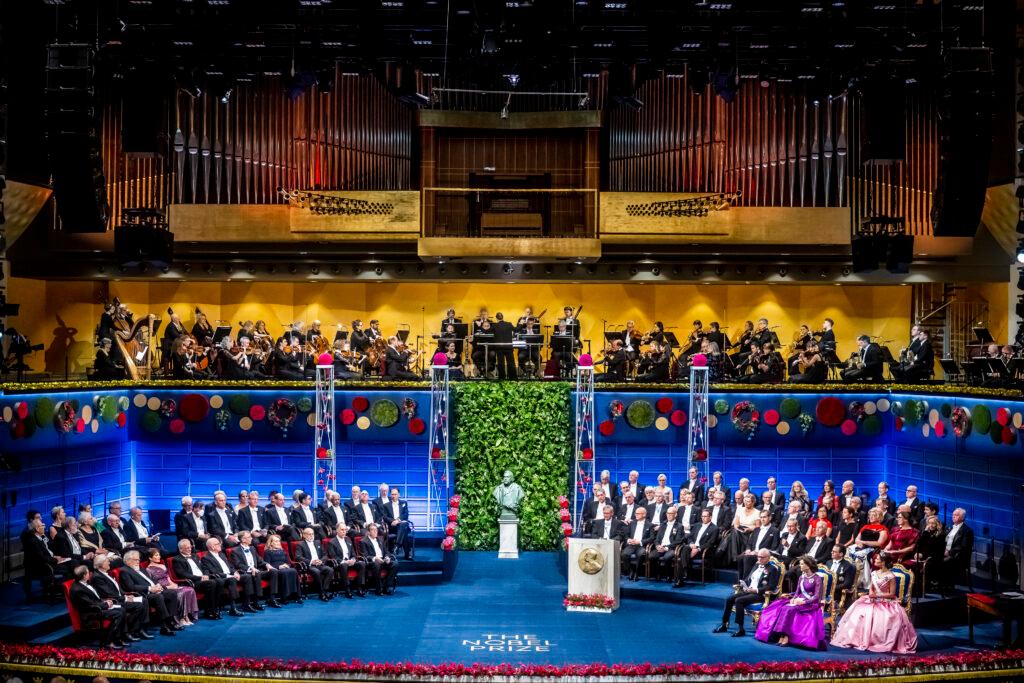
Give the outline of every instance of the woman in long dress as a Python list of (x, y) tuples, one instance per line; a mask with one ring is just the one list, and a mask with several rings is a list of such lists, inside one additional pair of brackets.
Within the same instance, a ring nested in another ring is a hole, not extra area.
[(852, 604), (838, 625), (832, 639), (832, 644), (839, 647), (848, 647), (880, 653), (911, 654), (917, 649), (917, 634), (896, 595), (896, 579), (891, 570), (893, 559), (879, 552), (873, 559), (875, 570), (871, 575), (871, 583), (868, 595), (863, 596)]
[(729, 563), (735, 563), (737, 558), (744, 553), (748, 537), (759, 527), (760, 510), (755, 507), (756, 500), (753, 494), (749, 492), (744, 493), (737, 491), (735, 497), (737, 501), (737, 508), (732, 522), (733, 532), (728, 538), (728, 551), (727, 558)]
[(267, 539), (263, 559), (274, 570), (279, 572), (278, 576), (279, 582), (278, 595), (282, 602), (287, 602), (293, 599), (295, 602), (302, 603), (303, 599), (299, 587), (297, 571), (292, 567), (287, 555), (282, 547), (280, 537), (272, 533)]
[(153, 548), (148, 551), (149, 563), (145, 570), (150, 579), (170, 590), (175, 590), (178, 598), (178, 612), (175, 616), (175, 623), (179, 626), (192, 626), (198, 619), (199, 611), (197, 597), (193, 587), (175, 583), (170, 579), (167, 568), (163, 561), (160, 549)]
[(817, 573), (817, 562), (812, 556), (804, 556), (798, 559), (802, 573), (794, 592), (773, 602), (763, 610), (754, 637), (763, 642), (776, 642), (780, 645), (794, 645), (817, 650), (826, 650), (825, 628), (821, 606), (823, 590), (823, 580)]

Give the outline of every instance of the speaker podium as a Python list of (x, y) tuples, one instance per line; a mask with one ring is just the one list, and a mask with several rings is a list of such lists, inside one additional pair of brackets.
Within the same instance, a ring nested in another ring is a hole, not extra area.
[(591, 539), (570, 537), (568, 549), (568, 594), (573, 595), (603, 595), (613, 599), (614, 603), (611, 609), (570, 606), (566, 607), (570, 611), (593, 611), (606, 612), (619, 608), (619, 587), (620, 545), (618, 541), (602, 539)]

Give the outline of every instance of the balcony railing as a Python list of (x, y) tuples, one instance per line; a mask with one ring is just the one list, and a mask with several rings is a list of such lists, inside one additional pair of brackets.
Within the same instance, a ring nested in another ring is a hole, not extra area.
[(594, 238), (597, 234), (598, 191), (594, 189), (488, 189), (431, 187), (422, 189), (421, 237), (568, 238)]

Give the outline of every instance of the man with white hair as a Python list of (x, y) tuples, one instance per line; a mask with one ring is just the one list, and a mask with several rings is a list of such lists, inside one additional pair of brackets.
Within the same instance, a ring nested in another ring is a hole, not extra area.
[(206, 518), (208, 529), (210, 534), (219, 538), (225, 547), (233, 547), (238, 545), (237, 533), (239, 528), (236, 513), (227, 503), (226, 492), (219, 490), (214, 493), (214, 507), (206, 511)]
[(636, 470), (631, 470), (628, 476), (628, 488), (633, 494), (635, 500), (640, 500), (644, 493), (646, 486), (640, 483), (639, 482), (639, 472)]
[(92, 574), (88, 566), (82, 565), (74, 569), (74, 581), (69, 592), (71, 603), (75, 607), (86, 626), (100, 632), (100, 647), (119, 650), (129, 644), (125, 628), (125, 611), (116, 600), (102, 598), (91, 584)]
[(126, 639), (130, 641), (154, 638), (143, 629), (148, 622), (148, 608), (145, 602), (141, 600), (132, 600), (127, 596), (117, 580), (110, 573), (110, 561), (107, 555), (94, 556), (93, 563), (94, 571), (90, 583), (101, 599), (110, 600), (119, 605), (125, 612)]
[(382, 482), (378, 487), (378, 496), (371, 502), (375, 509), (374, 512), (382, 518), (384, 514), (384, 509), (389, 501), (389, 495), (390, 489), (387, 483)]
[(185, 526), (184, 518), (192, 513), (193, 499), (187, 495), (180, 498), (181, 509), (174, 515), (174, 524), (176, 536), (180, 540), (186, 537), (183, 533)]
[(125, 536), (122, 527), (122, 520), (115, 514), (108, 514), (106, 518), (106, 524), (101, 534), (104, 547), (122, 556), (126, 549), (135, 546)]
[(149, 530), (143, 519), (143, 511), (141, 507), (137, 506), (133, 506), (130, 510), (129, 519), (122, 527), (124, 536), (135, 548), (159, 547), (159, 540), (160, 534), (150, 534)]
[(358, 485), (352, 485), (350, 492), (350, 498), (346, 499), (344, 503), (348, 516), (348, 520), (352, 520), (356, 509), (360, 504), (360, 498), (362, 491)]
[(236, 518), (238, 522), (238, 529), (241, 531), (249, 531), (257, 543), (264, 541), (268, 535), (268, 527), (266, 519), (266, 512), (263, 507), (259, 505), (259, 493), (256, 489), (248, 492), (248, 505), (240, 511), (236, 512)]
[(171, 559), (173, 573), (179, 579), (191, 581), (196, 592), (204, 595), (206, 604), (204, 614), (205, 618), (214, 620), (221, 619), (219, 611), (220, 592), (223, 587), (223, 581), (219, 582), (208, 574), (200, 565), (198, 560), (194, 557), (192, 542), (188, 539), (181, 539), (178, 544), (179, 554)]
[[(214, 536), (206, 540), (207, 551), (200, 564), (204, 572), (213, 579), (217, 586), (218, 592), (223, 592), (229, 607), (228, 615), (237, 617), (244, 616), (237, 608), (235, 600), (241, 584), (251, 589), (251, 576), (246, 576), (244, 580), (238, 571), (234, 569), (226, 555), (223, 553), (220, 539)], [(247, 611), (254, 611), (246, 603), (243, 608)]]
[(160, 631), (161, 635), (172, 636), (182, 628), (175, 625), (175, 617), (178, 612), (178, 597), (176, 591), (165, 589), (163, 585), (155, 582), (140, 568), (140, 555), (138, 550), (133, 549), (127, 551), (123, 557), (124, 565), (119, 572), (119, 580), (121, 585), (126, 593), (142, 596), (148, 605), (148, 609), (152, 609), (161, 623)]
[(610, 502), (615, 498), (617, 492), (615, 486), (612, 482), (610, 472), (610, 471), (606, 469), (601, 471), (600, 476), (600, 480), (598, 484), (603, 490), (605, 494), (605, 498)]
[(974, 532), (966, 523), (966, 512), (964, 508), (957, 507), (952, 514), (952, 524), (946, 536), (944, 553), (942, 559), (940, 579), (943, 590), (948, 591), (955, 587), (957, 581), (967, 577), (969, 586), (970, 564), (974, 549)]

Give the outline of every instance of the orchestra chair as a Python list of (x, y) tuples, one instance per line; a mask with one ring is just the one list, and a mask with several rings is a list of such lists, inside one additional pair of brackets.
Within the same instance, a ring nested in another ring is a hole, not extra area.
[(109, 619), (104, 619), (98, 624), (94, 623), (88, 624), (84, 621), (79, 611), (72, 602), (70, 594), (70, 589), (75, 582), (73, 579), (62, 582), (61, 587), (69, 616), (73, 633), (77, 635), (92, 634), (98, 634), (111, 625)]
[(912, 610), (912, 589), (914, 581), (913, 573), (901, 564), (897, 563), (891, 568), (896, 581), (896, 596), (909, 618)]
[[(750, 614), (755, 629), (759, 621), (761, 611), (782, 594), (783, 582), (785, 578), (785, 568), (782, 562), (773, 556), (769, 561), (769, 564), (773, 564), (779, 571), (779, 580), (775, 589), (766, 592), (764, 601), (760, 604), (754, 604), (746, 608)], [(738, 583), (734, 587), (734, 594), (739, 592)], [(732, 611), (735, 613), (735, 606)]]
[(824, 565), (819, 563), (817, 573), (822, 579), (823, 589), (822, 587), (821, 605), (824, 622), (829, 629), (828, 633), (831, 634), (835, 628), (837, 617), (837, 607), (835, 597), (837, 583), (835, 574)]

